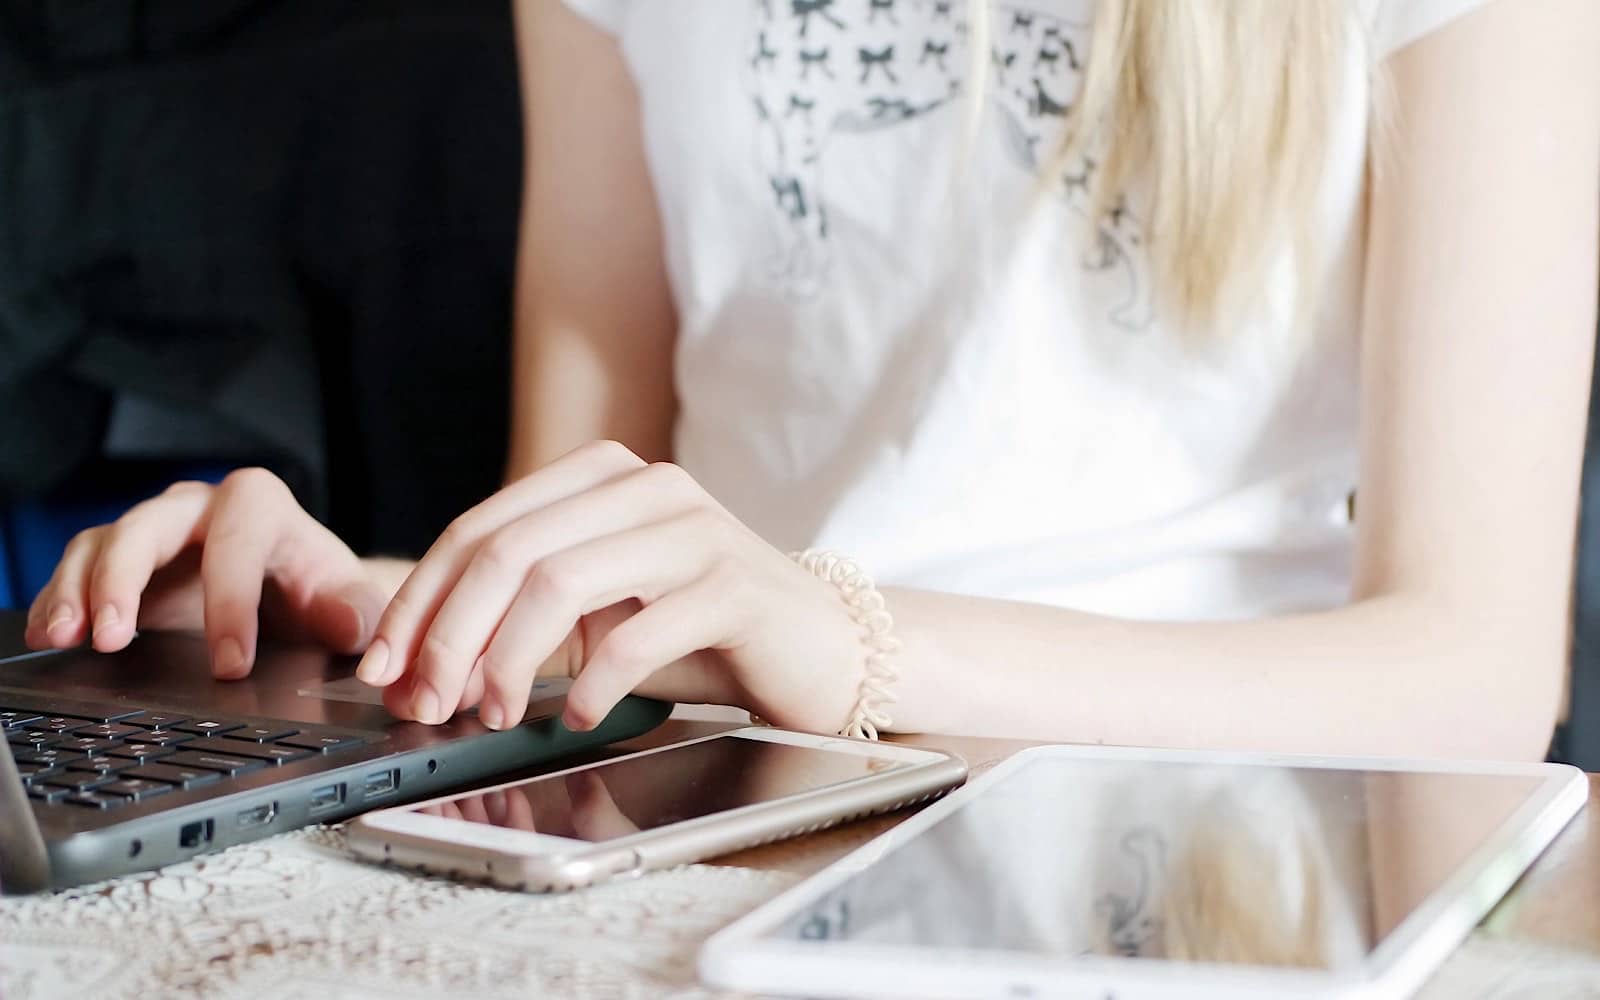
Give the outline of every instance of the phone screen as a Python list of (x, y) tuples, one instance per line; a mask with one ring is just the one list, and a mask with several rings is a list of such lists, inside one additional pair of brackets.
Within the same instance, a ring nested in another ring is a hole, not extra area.
[(416, 810), (437, 816), (596, 843), (758, 803), (766, 802), (912, 766), (906, 761), (816, 747), (798, 746), (730, 736), (698, 742), (648, 755), (622, 759), (562, 775), (549, 776), (482, 793), (463, 796)]

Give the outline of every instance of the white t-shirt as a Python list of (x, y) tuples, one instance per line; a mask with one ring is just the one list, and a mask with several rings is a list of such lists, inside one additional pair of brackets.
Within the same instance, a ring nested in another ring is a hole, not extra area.
[(1200, 353), (1156, 312), (1136, 197), (1098, 232), (1088, 219), (1082, 161), (1040, 199), (1037, 160), (1057, 142), (1087, 54), (1094, 0), (1028, 0), (991, 7), (992, 66), (978, 138), (965, 151), (968, 0), (567, 0), (618, 38), (641, 95), (646, 151), (664, 225), (666, 261), (678, 311), (676, 457), (717, 499), (778, 547), (832, 547), (856, 557), (880, 582), (1048, 603), (1131, 618), (1240, 618), (1344, 603), (1354, 535), (1346, 513), (1357, 470), (1357, 355), (1368, 100), (1366, 66), (1483, 0), (1355, 0), (1368, 36), (1350, 57), (1319, 219), (1329, 263), (1313, 335), (1287, 332), (1294, 278), (1286, 265), (1262, 293), (1262, 318)]

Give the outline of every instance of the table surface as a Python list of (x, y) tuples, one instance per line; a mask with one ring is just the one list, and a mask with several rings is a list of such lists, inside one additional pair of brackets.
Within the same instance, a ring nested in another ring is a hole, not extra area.
[[(721, 1000), (699, 983), (694, 961), (705, 938), (720, 928), (905, 818), (900, 812), (694, 865), (561, 895), (506, 892), (354, 861), (340, 828), (318, 827), (286, 834), (162, 869), (60, 893), (0, 899), (0, 996), (8, 1000), (51, 1000), (63, 996), (92, 996), (99, 1000), (148, 1000), (152, 997), (315, 998), (319, 1000), (391, 1000), (449, 995), (494, 1000), (534, 996), (658, 1000)], [(1600, 815), (1592, 807), (1573, 822), (1477, 931), (1435, 973), (1418, 1000), (1520, 1000), (1600, 996)], [(908, 736), (902, 742), (953, 750), (979, 774), (1031, 744), (1016, 741)], [(647, 736), (616, 747), (619, 751), (662, 745), (727, 729), (729, 723), (674, 719)], [(1600, 797), (1600, 783), (1591, 777), (1591, 807)]]

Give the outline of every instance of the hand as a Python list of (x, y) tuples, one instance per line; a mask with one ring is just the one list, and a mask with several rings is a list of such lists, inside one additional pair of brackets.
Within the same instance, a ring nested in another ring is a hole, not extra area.
[(89, 529), (72, 538), (52, 577), (30, 607), (25, 639), (32, 648), (67, 648), (91, 640), (94, 649), (107, 653), (127, 646), (137, 628), (203, 629), (216, 677), (237, 679), (251, 672), (261, 623), (290, 638), (314, 638), (339, 653), (363, 650), (387, 597), (354, 553), (300, 507), (283, 481), (263, 469), (243, 469), (230, 474), (219, 486), (185, 481), (134, 507), (114, 523)]
[(396, 716), (435, 724), (481, 700), (480, 719), (493, 729), (519, 724), (537, 675), (573, 676), (564, 721), (570, 729), (592, 729), (626, 693), (634, 690), (671, 700), (742, 705), (779, 724), (828, 732), (845, 725), (855, 702), (865, 658), (859, 632), (835, 589), (798, 567), (730, 515), (679, 467), (665, 464), (648, 465), (617, 443), (588, 444), (498, 493), (453, 522), (405, 581), (385, 612), (357, 675), (386, 689), (385, 703)]

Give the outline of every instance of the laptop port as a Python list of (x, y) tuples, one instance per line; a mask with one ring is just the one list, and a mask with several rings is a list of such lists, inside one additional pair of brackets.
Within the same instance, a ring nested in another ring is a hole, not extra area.
[(210, 819), (185, 824), (180, 830), (180, 847), (186, 849), (194, 849), (211, 842), (214, 836), (214, 821)]
[(249, 828), (267, 825), (275, 818), (277, 811), (277, 804), (273, 802), (260, 805), (242, 810), (237, 814), (236, 823), (239, 828)]
[(394, 792), (398, 789), (400, 775), (398, 769), (389, 769), (384, 771), (374, 772), (366, 776), (363, 783), (363, 797), (368, 800), (384, 796)]
[(345, 799), (345, 783), (338, 783), (318, 787), (311, 792), (309, 808), (310, 814), (315, 815), (324, 812), (342, 805)]

